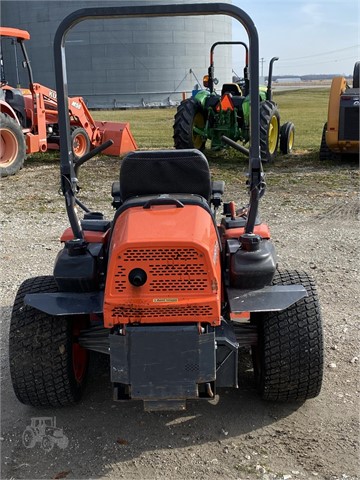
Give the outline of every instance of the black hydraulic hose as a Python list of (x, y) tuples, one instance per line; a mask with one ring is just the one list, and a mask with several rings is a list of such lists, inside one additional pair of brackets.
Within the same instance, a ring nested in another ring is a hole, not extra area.
[[(261, 168), (257, 173), (253, 171), (254, 177), (258, 176), (258, 183), (253, 185), (250, 192), (250, 200), (248, 212), (247, 220), (245, 228), (245, 233), (253, 233), (257, 216), (259, 202), (261, 189), (263, 189), (264, 194), (265, 185), (262, 180), (262, 172)], [(225, 136), (222, 136), (220, 139), (230, 146), (239, 151), (249, 156), (249, 150), (244, 147), (236, 142)]]
[(80, 222), (77, 216), (75, 208), (76, 200), (75, 194), (71, 188), (64, 193), (65, 199), (66, 209), (68, 216), (71, 228), (76, 239), (83, 240), (84, 236), (82, 231)]
[(254, 231), (255, 225), (258, 211), (258, 207), (260, 195), (259, 189), (260, 188), (256, 187), (251, 190), (250, 195), (250, 200), (247, 218), (247, 221), (245, 227), (245, 232), (246, 234), (255, 232)]
[(79, 199), (75, 197), (75, 202), (81, 209), (87, 213), (89, 213), (92, 211), (86, 207)]
[(113, 145), (114, 141), (110, 139), (105, 142), (92, 150), (78, 159), (75, 163), (75, 175), (77, 176), (79, 168), (82, 165), (87, 161), (95, 156), (99, 153), (101, 152), (112, 145)]

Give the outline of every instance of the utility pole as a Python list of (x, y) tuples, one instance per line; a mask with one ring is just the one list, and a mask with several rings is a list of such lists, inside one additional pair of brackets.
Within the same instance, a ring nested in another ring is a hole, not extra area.
[(263, 77), (263, 68), (265, 60), (263, 57), (260, 59), (261, 67), (261, 77)]

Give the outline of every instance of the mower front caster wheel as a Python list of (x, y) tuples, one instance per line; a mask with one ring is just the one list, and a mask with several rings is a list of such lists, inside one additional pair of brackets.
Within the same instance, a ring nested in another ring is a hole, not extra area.
[(55, 407), (72, 404), (79, 400), (82, 394), (87, 373), (88, 361), (88, 352), (77, 343), (77, 339), (80, 329), (86, 327), (87, 319), (83, 317), (57, 317), (46, 314), (24, 304), (24, 299), (27, 294), (36, 293), (53, 293), (58, 291), (53, 276), (43, 276), (28, 279), (19, 288), (13, 308), (10, 327), (9, 348), (10, 373), (14, 390), (17, 397), (22, 403), (34, 406)]

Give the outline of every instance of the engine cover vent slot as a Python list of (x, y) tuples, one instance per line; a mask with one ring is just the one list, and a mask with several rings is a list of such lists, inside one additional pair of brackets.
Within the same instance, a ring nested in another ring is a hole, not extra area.
[(130, 319), (134, 322), (140, 321), (142, 319), (151, 319), (155, 322), (162, 319), (171, 317), (175, 319), (183, 319), (197, 321), (198, 316), (210, 316), (214, 313), (210, 305), (189, 305), (187, 306), (157, 307), (152, 308), (150, 307), (135, 307), (135, 308), (124, 306), (117, 306), (112, 309), (112, 318), (126, 318)]

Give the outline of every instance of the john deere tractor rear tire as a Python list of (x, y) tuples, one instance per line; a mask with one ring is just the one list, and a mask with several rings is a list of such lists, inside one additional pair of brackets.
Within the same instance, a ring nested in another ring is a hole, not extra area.
[(83, 390), (87, 372), (88, 362), (88, 352), (79, 346), (77, 339), (80, 324), (85, 319), (77, 317), (56, 317), (46, 314), (24, 304), (24, 298), (27, 294), (36, 293), (53, 293), (58, 291), (53, 276), (43, 276), (28, 279), (20, 286), (14, 303), (10, 327), (9, 350), (11, 379), (16, 396), (22, 403), (34, 406), (55, 407), (72, 404), (80, 399)]
[(89, 152), (91, 145), (89, 137), (85, 129), (80, 127), (73, 127), (71, 132), (72, 150), (76, 161)]
[(6, 114), (0, 113), (0, 177), (4, 177), (15, 174), (19, 170), (22, 168), (26, 154), (26, 147), (24, 135), (21, 126), (12, 118)]
[(260, 144), (261, 158), (263, 162), (269, 162), (274, 160), (278, 148), (280, 127), (280, 117), (277, 106), (274, 102), (266, 100), (260, 104)]
[(195, 148), (201, 150), (205, 149), (206, 139), (198, 133), (194, 131), (194, 128), (202, 129), (205, 127), (206, 119), (205, 113), (201, 107), (201, 105), (192, 98), (190, 98), (181, 102), (178, 108), (175, 116), (174, 129), (174, 145), (176, 149), (191, 149)]
[(257, 374), (258, 386), (263, 399), (273, 401), (303, 401), (318, 395), (321, 388), (323, 372), (323, 339), (321, 315), (314, 281), (305, 273), (286, 271), (276, 273), (273, 285), (282, 285), (301, 284), (306, 288), (308, 296), (281, 312), (267, 312), (258, 316), (258, 345), (256, 350), (254, 370)]
[(291, 122), (287, 122), (281, 126), (280, 131), (280, 151), (285, 155), (291, 153), (291, 152), (293, 148), (295, 136), (295, 128), (293, 123)]

